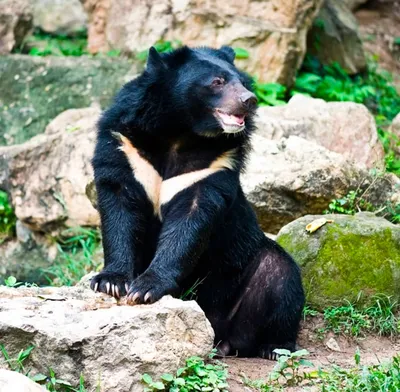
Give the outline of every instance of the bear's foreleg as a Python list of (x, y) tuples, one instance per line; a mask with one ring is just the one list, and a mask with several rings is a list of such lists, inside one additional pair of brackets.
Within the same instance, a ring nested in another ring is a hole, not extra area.
[(144, 269), (141, 256), (146, 226), (153, 215), (153, 208), (142, 186), (135, 178), (131, 168), (122, 152), (118, 151), (118, 145), (114, 138), (109, 138), (96, 153), (93, 163), (94, 167), (99, 211), (101, 219), (101, 225), (104, 253), (104, 269), (91, 280), (91, 288), (95, 291), (103, 292), (118, 298), (127, 294), (129, 287), (135, 276), (139, 275)]
[[(235, 174), (218, 173), (180, 192), (161, 209), (163, 221), (155, 255), (148, 269), (131, 283), (128, 294), (128, 302), (134, 304), (155, 302), (166, 294), (176, 295), (179, 291), (181, 282), (193, 272), (199, 259), (209, 243), (209, 239), (216, 222), (227, 207), (230, 192), (234, 192), (233, 186), (228, 188), (233, 183), (225, 178)], [(221, 185), (216, 186), (215, 182)]]

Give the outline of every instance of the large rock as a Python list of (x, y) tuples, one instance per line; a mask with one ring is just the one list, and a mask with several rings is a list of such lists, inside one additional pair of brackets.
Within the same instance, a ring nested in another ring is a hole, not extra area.
[(184, 302), (167, 296), (153, 305), (125, 306), (122, 301), (119, 307), (114, 299), (81, 287), (69, 288), (31, 288), (8, 289), (3, 287), (0, 291), (0, 333), (8, 351), (13, 355), (29, 345), (36, 346), (31, 354), (29, 364), (32, 376), (37, 373), (47, 374), (49, 367), (53, 369), (57, 377), (77, 385), (82, 373), (85, 380), (85, 387), (89, 390), (95, 390), (99, 383), (103, 391), (134, 392), (142, 392), (144, 387), (140, 380), (143, 373), (158, 377), (164, 373), (173, 373), (183, 364), (185, 359), (194, 355), (203, 357), (210, 353), (213, 346), (213, 329), (199, 306), (193, 301)]
[(89, 14), (89, 49), (92, 53), (117, 48), (128, 54), (147, 49), (157, 41), (178, 39), (189, 45), (207, 45), (217, 47), (225, 44), (246, 49), (250, 54), (249, 59), (238, 61), (238, 65), (245, 68), (249, 72), (256, 75), (262, 80), (275, 81), (285, 84), (291, 84), (297, 69), (301, 65), (306, 49), (306, 35), (321, 4), (321, 0), (273, 1), (246, 0), (239, 2), (231, 0), (223, 2), (216, 0), (190, 0), (180, 1), (160, 0), (152, 2), (129, 0), (125, 2), (105, 0), (96, 1), (90, 0), (81, 0)]
[[(378, 294), (392, 296), (394, 300), (400, 300), (400, 226), (394, 225), (382, 218), (377, 218), (371, 213), (360, 213), (354, 216), (342, 215), (307, 216), (301, 218), (282, 228), (278, 235), (277, 240), (295, 259), (302, 267), (303, 280), (307, 294), (308, 303), (321, 309), (327, 306), (343, 304), (346, 300), (355, 301), (361, 292), (365, 295), (361, 298), (367, 302), (373, 295)], [(314, 220), (320, 218), (332, 219), (334, 223), (328, 223), (313, 233), (306, 232), (305, 227)]]
[(376, 166), (383, 167), (384, 151), (378, 136), (374, 118), (365, 106), (351, 102), (326, 102), (320, 99), (315, 99), (298, 94), (291, 99), (287, 105), (274, 107), (261, 107), (258, 111), (258, 129), (257, 133), (270, 139), (277, 140), (294, 135), (313, 141), (330, 150), (336, 152), (357, 163), (365, 165), (369, 168)]
[(366, 59), (361, 38), (359, 37), (357, 20), (344, 1), (332, 0), (324, 0), (324, 3), (308, 35), (308, 52), (316, 55), (321, 62), (326, 65), (330, 65), (334, 62), (338, 63), (350, 74), (356, 74), (366, 69)]
[(137, 73), (137, 65), (130, 60), (119, 58), (91, 58), (87, 57), (71, 58), (48, 57), (44, 58), (18, 55), (0, 57), (0, 145), (17, 143), (21, 143), (38, 134), (44, 132), (46, 125), (56, 116), (67, 109), (94, 106), (106, 107), (118, 89)]
[(79, 0), (34, 0), (33, 11), (33, 20), (34, 26), (48, 33), (72, 35), (82, 32), (86, 29), (87, 17)]
[(5, 392), (44, 392), (47, 390), (38, 384), (29, 379), (28, 377), (20, 373), (3, 369), (0, 369), (0, 391)]
[(33, 17), (32, 8), (30, 0), (0, 0), (0, 55), (10, 53), (15, 48), (19, 47), (27, 35), (31, 31), (33, 24)]
[(89, 108), (86, 115), (83, 119), (78, 117), (76, 122), (69, 122), (68, 117), (63, 114), (49, 125), (47, 129), (48, 134), (39, 135), (24, 144), (0, 148), (0, 167), (6, 175), (0, 187), (9, 191), (17, 218), (26, 226), (35, 231), (50, 232), (66, 227), (85, 226), (95, 226), (99, 224), (99, 220), (97, 212), (86, 197), (85, 190), (87, 184), (93, 176), (90, 160), (92, 156), (96, 134), (95, 125), (100, 111)]
[(276, 141), (267, 139), (257, 134), (253, 136), (253, 151), (248, 162), (246, 171), (241, 179), (244, 191), (256, 210), (261, 225), (264, 231), (270, 233), (276, 233), (281, 227), (297, 218), (307, 214), (319, 214), (326, 210), (331, 200), (346, 195), (350, 190), (363, 189), (368, 189), (368, 198), (370, 202), (377, 206), (384, 204), (391, 196), (400, 181), (395, 175), (371, 176), (366, 169), (347, 160), (340, 154), (330, 151), (323, 147), (299, 137), (293, 136)]

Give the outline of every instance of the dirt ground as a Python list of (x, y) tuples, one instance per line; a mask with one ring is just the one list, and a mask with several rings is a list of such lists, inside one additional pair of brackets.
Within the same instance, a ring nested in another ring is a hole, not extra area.
[[(307, 349), (310, 353), (309, 360), (318, 368), (327, 369), (335, 364), (343, 368), (350, 368), (355, 366), (354, 356), (358, 347), (361, 355), (361, 364), (366, 365), (378, 364), (389, 360), (395, 355), (400, 353), (400, 338), (392, 339), (376, 336), (368, 336), (364, 338), (353, 339), (342, 336), (336, 336), (332, 333), (327, 333), (323, 338), (315, 331), (323, 325), (321, 319), (315, 318), (311, 318), (307, 322), (303, 324), (299, 337), (298, 342), (299, 349)], [(243, 384), (243, 379), (247, 378), (251, 380), (255, 380), (266, 379), (268, 375), (272, 370), (276, 362), (259, 358), (238, 358), (230, 357), (223, 360), (229, 367), (229, 383), (231, 392), (249, 392), (253, 390)], [(301, 391), (301, 388), (288, 388), (287, 391)]]

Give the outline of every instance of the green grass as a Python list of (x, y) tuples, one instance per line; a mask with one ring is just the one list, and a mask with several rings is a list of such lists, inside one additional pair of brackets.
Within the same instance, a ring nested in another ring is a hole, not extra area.
[(74, 229), (69, 229), (62, 232), (60, 236), (55, 239), (58, 250), (58, 255), (53, 265), (43, 271), (50, 284), (57, 286), (70, 286), (75, 284), (86, 274), (92, 271), (96, 271), (101, 267), (102, 259), (96, 256), (101, 249), (101, 235), (99, 229), (91, 229), (79, 227)]
[[(6, 349), (4, 344), (0, 343), (0, 352), (3, 358), (3, 361), (10, 370), (23, 374), (28, 377), (33, 381), (45, 387), (47, 391), (56, 392), (88, 392), (85, 386), (85, 381), (83, 375), (80, 376), (79, 385), (74, 387), (72, 384), (67, 381), (57, 378), (53, 369), (49, 367), (47, 375), (41, 374), (31, 375), (31, 370), (25, 362), (29, 362), (29, 358), (32, 352), (35, 348), (35, 346), (30, 346), (26, 349), (21, 351), (13, 358)], [(100, 392), (100, 387), (96, 388), (96, 392)]]
[(331, 331), (337, 334), (341, 334), (356, 337), (362, 337), (369, 333), (377, 334), (381, 336), (396, 336), (400, 335), (400, 307), (398, 302), (389, 297), (381, 295), (374, 297), (370, 306), (362, 306), (357, 303), (352, 303), (348, 302), (344, 305), (339, 307), (330, 307), (324, 310), (323, 314), (325, 325), (325, 331)]
[(393, 357), (391, 361), (377, 365), (367, 366), (361, 366), (361, 360), (360, 353), (356, 351), (355, 358), (355, 366), (350, 369), (344, 369), (335, 365), (329, 368), (308, 371), (306, 367), (313, 367), (313, 364), (306, 359), (309, 354), (305, 349), (294, 353), (285, 353), (279, 359), (277, 364), (274, 369), (267, 378), (267, 381), (245, 379), (245, 384), (261, 392), (279, 392), (287, 390), (288, 387), (300, 387), (305, 391), (309, 390), (323, 392), (398, 392), (400, 389), (400, 356)]
[(8, 196), (6, 192), (0, 190), (0, 244), (10, 237), (14, 235), (15, 233), (16, 217), (13, 209), (9, 201)]

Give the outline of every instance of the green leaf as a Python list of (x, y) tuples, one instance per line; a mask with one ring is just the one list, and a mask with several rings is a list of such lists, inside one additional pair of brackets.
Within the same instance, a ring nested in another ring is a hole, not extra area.
[(200, 368), (201, 367), (196, 367), (195, 370), (196, 373), (199, 377), (203, 377), (207, 375), (207, 372)]
[(249, 58), (249, 53), (246, 49), (240, 48), (234, 48), (235, 56), (236, 59), (245, 59)]
[(161, 390), (165, 390), (165, 387), (163, 383), (161, 382), (156, 382), (151, 385), (154, 389)]
[(277, 353), (279, 355), (283, 355), (289, 357), (290, 357), (291, 353), (289, 350), (285, 349), (274, 349), (273, 352)]
[(175, 379), (174, 378), (171, 374), (163, 374), (161, 377), (161, 379), (167, 382), (171, 382)]
[(361, 359), (361, 357), (359, 349), (357, 348), (355, 355), (355, 361), (356, 365), (360, 365)]
[(300, 359), (299, 362), (300, 365), (307, 367), (312, 367), (315, 365), (312, 362), (304, 359)]
[(184, 386), (186, 383), (185, 379), (181, 378), (177, 377), (179, 378), (176, 378), (174, 382), (175, 382), (175, 385), (182, 386)]
[(151, 384), (152, 382), (152, 377), (148, 374), (143, 374), (142, 379), (143, 382), (147, 384)]
[(6, 286), (11, 287), (15, 286), (16, 282), (17, 284), (17, 279), (13, 276), (9, 276), (5, 281)]
[(47, 376), (39, 373), (32, 377), (30, 377), (33, 381), (38, 383), (43, 382), (47, 380)]
[(23, 351), (19, 353), (18, 358), (18, 360), (22, 361), (29, 357), (29, 356), (31, 352), (35, 347), (36, 346), (30, 346), (30, 347)]
[(56, 379), (55, 382), (61, 386), (73, 387), (72, 386), (72, 384), (71, 384), (67, 381), (60, 379)]
[(292, 353), (289, 355), (293, 358), (297, 358), (307, 356), (309, 355), (309, 352), (305, 349), (301, 349), (303, 350), (299, 350)]

